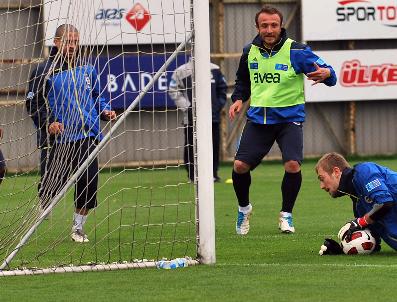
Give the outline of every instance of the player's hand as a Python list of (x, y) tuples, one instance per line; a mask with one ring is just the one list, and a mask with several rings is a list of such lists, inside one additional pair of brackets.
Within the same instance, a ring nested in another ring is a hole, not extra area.
[(319, 255), (336, 255), (343, 254), (343, 250), (340, 244), (334, 240), (329, 238), (326, 238), (323, 244), (320, 248)]
[(350, 241), (351, 239), (352, 234), (357, 231), (360, 230), (364, 229), (368, 224), (363, 216), (362, 218), (358, 218), (353, 220), (349, 222), (344, 226), (341, 229), (338, 234), (338, 236), (342, 242), (345, 238)]
[(61, 134), (64, 130), (64, 125), (62, 123), (56, 122), (54, 122), (50, 124), (48, 128), (48, 131), (50, 135), (54, 135)]
[(117, 117), (116, 113), (115, 112), (115, 111), (108, 110), (104, 110), (102, 113), (102, 118), (106, 120), (115, 120)]
[(329, 68), (325, 68), (319, 67), (317, 63), (314, 63), (315, 68), (316, 70), (307, 74), (308, 79), (313, 81), (315, 82), (311, 84), (314, 85), (315, 85), (322, 82), (329, 77), (331, 73)]
[(232, 122), (235, 117), (241, 110), (243, 106), (243, 104), (242, 100), (237, 100), (230, 106), (229, 111), (229, 117)]

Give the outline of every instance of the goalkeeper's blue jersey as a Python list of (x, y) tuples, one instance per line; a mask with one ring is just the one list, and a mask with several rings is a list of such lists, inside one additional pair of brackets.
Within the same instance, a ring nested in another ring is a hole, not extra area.
[(393, 205), (387, 213), (378, 221), (372, 226), (376, 232), (380, 235), (385, 242), (395, 249), (397, 249), (397, 172), (394, 171), (386, 167), (369, 162), (357, 164), (354, 168), (355, 171), (353, 179), (353, 185), (357, 194), (358, 200), (356, 204), (356, 214), (360, 217), (371, 211), (377, 204), (392, 203)]

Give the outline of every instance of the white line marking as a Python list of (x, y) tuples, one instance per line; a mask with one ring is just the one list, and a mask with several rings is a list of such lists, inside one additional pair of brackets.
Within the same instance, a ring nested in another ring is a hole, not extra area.
[(381, 268), (386, 268), (397, 269), (397, 264), (359, 264), (355, 263), (351, 264), (341, 263), (329, 263), (319, 264), (291, 263), (253, 263), (249, 264), (233, 263), (216, 263), (215, 266), (226, 267), (230, 266), (245, 267), (259, 266), (262, 267), (280, 266), (289, 267), (352, 267)]

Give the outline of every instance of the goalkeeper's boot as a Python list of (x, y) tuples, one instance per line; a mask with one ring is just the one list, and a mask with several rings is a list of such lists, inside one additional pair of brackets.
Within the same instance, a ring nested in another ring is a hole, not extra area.
[(279, 223), (279, 229), (280, 229), (282, 233), (294, 233), (295, 231), (295, 229), (293, 224), (292, 213), (280, 212)]
[(239, 235), (246, 235), (249, 231), (250, 226), (249, 224), (249, 220), (252, 213), (252, 207), (250, 203), (249, 205), (249, 209), (246, 211), (240, 211), (240, 209), (239, 207), (236, 225), (236, 233)]
[(87, 236), (83, 231), (83, 230), (76, 229), (72, 229), (71, 237), (72, 241), (80, 243), (84, 243), (89, 242), (89, 240)]

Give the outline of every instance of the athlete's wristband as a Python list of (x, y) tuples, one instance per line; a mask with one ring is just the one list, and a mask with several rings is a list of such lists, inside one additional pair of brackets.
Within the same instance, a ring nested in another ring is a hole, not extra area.
[(368, 223), (365, 216), (364, 216), (362, 217), (361, 217), (357, 219), (357, 223), (358, 223), (360, 227), (364, 228), (369, 225), (368, 224)]

